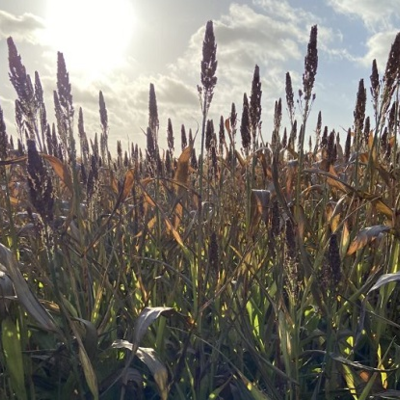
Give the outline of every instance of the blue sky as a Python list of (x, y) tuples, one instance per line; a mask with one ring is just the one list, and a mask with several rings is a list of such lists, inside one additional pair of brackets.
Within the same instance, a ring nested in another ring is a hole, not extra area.
[(109, 114), (110, 132), (110, 147), (114, 151), (118, 139), (143, 145), (148, 116), (147, 106), (149, 84), (155, 84), (159, 113), (161, 146), (165, 142), (167, 119), (171, 118), (177, 138), (182, 124), (195, 131), (202, 120), (196, 86), (200, 81), (200, 62), (202, 41), (207, 20), (213, 20), (217, 45), (218, 81), (209, 115), (217, 125), (221, 115), (228, 117), (232, 101), (241, 115), (243, 92), (249, 93), (255, 64), (259, 65), (262, 82), (263, 135), (266, 140), (270, 137), (275, 100), (285, 97), (284, 87), (286, 71), (291, 73), (295, 93), (301, 87), (305, 54), (311, 25), (318, 24), (319, 64), (315, 87), (316, 99), (310, 119), (308, 134), (312, 134), (318, 111), (322, 112), (323, 125), (342, 133), (353, 125), (353, 113), (359, 80), (363, 78), (368, 89), (372, 60), (376, 57), (380, 74), (384, 72), (388, 51), (400, 27), (400, 9), (398, 0), (256, 0), (241, 1), (209, 0), (72, 0), (68, 2), (44, 0), (0, 0), (0, 104), (4, 111), (8, 132), (14, 134), (14, 101), (16, 96), (8, 78), (8, 58), (6, 38), (12, 36), (29, 74), (39, 73), (45, 90), (47, 111), (50, 121), (53, 116), (52, 93), (56, 85), (56, 69), (57, 51), (63, 51), (70, 76), (75, 108), (83, 107), (86, 130), (89, 136), (100, 130), (98, 114), (98, 92), (102, 89)]

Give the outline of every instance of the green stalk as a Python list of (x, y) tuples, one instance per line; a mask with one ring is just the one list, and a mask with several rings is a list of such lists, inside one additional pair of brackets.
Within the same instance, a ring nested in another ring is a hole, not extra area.
[[(197, 270), (196, 277), (197, 279), (193, 288), (197, 288), (197, 306), (194, 310), (194, 314), (196, 319), (199, 317), (198, 313), (202, 303), (202, 291), (203, 287), (202, 276), (201, 270), (202, 266), (203, 239), (203, 197), (204, 161), (204, 149), (205, 135), (207, 112), (208, 96), (208, 92), (204, 90), (203, 107), (203, 111), (202, 109), (203, 117), (202, 123), (201, 142), (200, 161), (199, 166), (199, 195), (200, 199), (199, 204), (199, 212), (198, 216), (199, 220), (198, 227), (197, 259)], [(201, 318), (199, 318), (199, 330), (201, 333)]]
[[(204, 91), (203, 106), (203, 114), (201, 138), (201, 147), (199, 169), (199, 189), (200, 199), (199, 204), (197, 246), (197, 257), (193, 267), (193, 271), (195, 274), (193, 276), (194, 318), (197, 323), (198, 336), (202, 337), (202, 316), (200, 310), (203, 303), (203, 289), (205, 290), (203, 282), (203, 277), (202, 273), (204, 264), (203, 263), (204, 238), (203, 233), (203, 194), (204, 188), (203, 184), (204, 174), (204, 150), (205, 134), (207, 113), (208, 95), (207, 89)], [(201, 372), (205, 369), (204, 344), (201, 340), (199, 343), (199, 366)], [(199, 398), (201, 399), (205, 398), (205, 392), (208, 388), (199, 381), (198, 381), (200, 393), (199, 394)]]
[[(19, 248), (17, 236), (15, 227), (14, 222), (13, 213), (10, 199), (9, 182), (9, 174), (5, 167), (3, 167), (5, 171), (3, 175), (5, 180), (4, 184), (5, 188), (5, 197), (7, 213), (9, 222), (11, 237), (8, 237), (8, 243), (5, 244), (12, 249), (15, 256), (18, 261), (19, 257)], [(4, 226), (3, 220), (1, 220), (1, 225)]]

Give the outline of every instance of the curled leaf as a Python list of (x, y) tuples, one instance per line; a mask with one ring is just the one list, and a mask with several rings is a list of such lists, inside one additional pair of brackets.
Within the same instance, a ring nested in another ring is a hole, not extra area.
[(400, 281), (400, 272), (396, 272), (398, 273), (383, 274), (385, 275), (380, 276), (376, 283), (370, 288), (367, 294), (368, 294), (372, 291), (378, 289), (382, 286), (392, 282), (399, 281)]
[[(150, 348), (138, 347), (136, 353), (137, 357), (148, 367), (152, 374), (157, 385), (161, 398), (161, 399), (166, 400), (168, 397), (168, 374), (167, 369), (163, 363), (159, 359), (154, 349)], [(130, 342), (126, 340), (119, 339), (112, 342), (111, 348), (125, 348), (131, 351), (135, 350), (134, 349), (134, 345)]]
[(170, 307), (146, 307), (140, 314), (135, 323), (134, 334), (134, 345), (139, 346), (139, 344), (144, 335), (151, 324), (162, 315), (169, 316), (174, 313), (174, 309)]
[(372, 242), (378, 238), (381, 234), (389, 232), (391, 228), (385, 225), (376, 225), (374, 226), (368, 227), (360, 231), (356, 236), (350, 246), (347, 252), (347, 255), (352, 255), (357, 251), (363, 248), (368, 244)]
[(111, 348), (117, 348), (115, 349), (125, 348), (131, 351), (133, 350), (133, 344), (127, 340), (117, 339), (112, 343)]
[(330, 186), (335, 188), (345, 193), (349, 193), (349, 185), (348, 185), (344, 182), (340, 180), (333, 166), (331, 165), (329, 169), (329, 174), (327, 174), (327, 182)]

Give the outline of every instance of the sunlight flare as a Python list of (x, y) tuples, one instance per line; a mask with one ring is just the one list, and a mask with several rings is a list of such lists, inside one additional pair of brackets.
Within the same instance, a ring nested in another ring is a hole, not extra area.
[(122, 65), (126, 56), (128, 46), (132, 37), (135, 24), (135, 15), (133, 7), (129, 0), (116, 0), (112, 2), (104, 0), (71, 0), (67, 3), (52, 2), (48, 4), (47, 13), (48, 26), (45, 32), (45, 40), (54, 50), (63, 52), (71, 70), (77, 70), (88, 76), (94, 77), (99, 74), (106, 73)]

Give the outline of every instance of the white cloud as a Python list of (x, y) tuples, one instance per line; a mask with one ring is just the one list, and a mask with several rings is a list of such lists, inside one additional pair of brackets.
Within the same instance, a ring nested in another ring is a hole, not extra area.
[(10, 120), (13, 116), (14, 115), (9, 115), (7, 111), (13, 109), (14, 107), (14, 101), (11, 100), (2, 96), (0, 96), (0, 104), (1, 110), (2, 108), (4, 123), (5, 121), (7, 131), (10, 132), (14, 129), (11, 128), (14, 126), (14, 121)]
[[(266, 11), (269, 15), (273, 15), (275, 19), (279, 19), (282, 21), (289, 22), (293, 26), (299, 26), (312, 24), (312, 25), (319, 21), (319, 19), (316, 15), (301, 8), (294, 7), (289, 4), (286, 0), (279, 1), (273, 0), (253, 0), (254, 4), (259, 6)], [(304, 32), (298, 32), (300, 35), (304, 36)]]
[[(236, 102), (237, 111), (241, 111), (243, 92), (250, 94), (251, 83), (255, 65), (259, 65), (264, 93), (268, 93), (269, 98), (274, 100), (283, 94), (285, 74), (293, 60), (301, 66), (308, 39), (310, 26), (309, 14), (304, 13), (304, 18), (300, 24), (298, 18), (296, 24), (291, 23), (295, 10), (288, 11), (282, 4), (274, 2), (277, 6), (273, 13), (267, 12), (259, 12), (247, 5), (232, 4), (227, 14), (214, 21), (214, 32), (216, 37), (218, 66), (217, 73), (218, 81), (211, 110), (215, 119), (222, 113), (228, 114), (231, 102)], [(201, 27), (191, 37), (188, 49), (175, 65), (169, 66), (174, 77), (185, 75), (195, 84), (199, 82), (201, 51), (205, 28)], [(267, 1), (259, 3), (266, 7), (273, 4)]]
[(380, 32), (373, 35), (368, 39), (366, 45), (368, 50), (364, 57), (360, 60), (365, 66), (370, 67), (372, 64), (372, 60), (376, 59), (380, 73), (384, 73), (388, 56), (391, 46), (395, 39), (397, 31), (393, 31)]
[[(295, 92), (302, 86), (301, 77), (311, 25), (318, 24), (318, 43), (321, 59), (352, 59), (351, 55), (343, 46), (344, 41), (339, 29), (330, 27), (325, 20), (301, 8), (293, 7), (285, 0), (254, 0), (252, 5), (232, 3), (226, 13), (214, 19), (214, 29), (217, 43), (218, 81), (209, 115), (217, 126), (221, 114), (227, 117), (230, 111), (231, 103), (235, 102), (239, 118), (242, 110), (243, 92), (249, 95), (255, 64), (259, 65), (262, 84), (263, 136), (268, 139), (269, 130), (268, 125), (272, 120), (274, 102), (280, 97), (284, 100), (285, 73), (290, 70)], [(69, 72), (76, 115), (76, 123), (79, 106), (83, 108), (86, 131), (91, 138), (100, 128), (98, 99), (99, 89), (103, 92), (109, 116), (111, 150), (115, 150), (116, 139), (133, 141), (143, 146), (144, 136), (141, 130), (147, 127), (149, 87), (150, 83), (155, 84), (160, 124), (159, 139), (164, 139), (168, 117), (171, 118), (178, 138), (181, 124), (196, 131), (198, 125), (201, 121), (201, 113), (196, 86), (200, 81), (200, 64), (205, 23), (200, 23), (189, 38), (187, 47), (176, 53), (182, 55), (165, 68), (161, 66), (147, 71), (143, 69), (144, 59), (127, 59), (126, 64), (105, 74), (90, 76), (69, 66), (69, 60), (66, 54), (66, 65)], [(26, 46), (21, 51), (23, 59), (26, 51), (33, 47), (29, 58), (44, 60), (38, 68), (44, 87), (49, 120), (54, 120), (52, 93), (56, 86), (56, 52), (49, 52), (48, 46)], [(2, 31), (2, 18), (15, 24), (14, 32), (22, 32), (27, 29), (26, 34), (41, 30), (43, 20), (28, 14), (19, 18), (0, 11), (0, 36)], [(379, 47), (371, 41), (371, 52)], [(152, 48), (152, 42), (145, 42), (145, 46)], [(132, 54), (137, 55), (132, 47)], [(28, 71), (32, 76), (34, 71)]]
[(346, 16), (354, 21), (358, 19), (363, 23), (366, 29), (364, 40), (358, 43), (358, 48), (365, 49), (364, 54), (359, 53), (356, 55), (349, 50), (345, 48), (346, 43), (352, 43), (352, 38), (348, 36), (343, 39), (343, 43), (341, 48), (335, 50), (337, 56), (355, 63), (361, 67), (371, 69), (373, 59), (376, 59), (380, 73), (384, 73), (385, 68), (389, 51), (397, 33), (400, 22), (400, 4), (398, 0), (385, 0), (384, 2), (373, 0), (327, 0), (327, 3), (335, 12)]
[(25, 13), (19, 16), (16, 16), (12, 14), (2, 10), (0, 10), (0, 38), (6, 38), (12, 36), (14, 40), (21, 41), (28, 42), (32, 44), (37, 44), (40, 37), (40, 32), (45, 28), (44, 21), (39, 17), (30, 13)]
[[(217, 43), (218, 75), (223, 76), (230, 81), (237, 84), (236, 75), (248, 75), (247, 70), (252, 74), (255, 64), (271, 66), (286, 64), (292, 60), (299, 60), (303, 58), (304, 50), (309, 37), (310, 21), (303, 20), (302, 23), (291, 24), (295, 9), (289, 13), (286, 9), (282, 9), (282, 3), (275, 3), (278, 9), (272, 14), (265, 12), (257, 12), (252, 8), (246, 5), (232, 4), (229, 9), (229, 13), (214, 21), (214, 30)], [(169, 66), (175, 75), (184, 73), (199, 81), (199, 76), (202, 42), (205, 28), (201, 27), (191, 37), (188, 49), (175, 65)], [(263, 5), (270, 2), (264, 0)]]
[(159, 104), (166, 104), (172, 101), (174, 106), (183, 105), (189, 106), (193, 107), (198, 105), (198, 97), (195, 88), (189, 86), (182, 81), (178, 79), (167, 76), (159, 76), (156, 80), (157, 84), (156, 88), (157, 90), (157, 96)]
[(383, 1), (371, 0), (328, 0), (328, 4), (336, 11), (346, 15), (360, 18), (363, 21), (367, 28), (373, 31), (382, 31), (393, 28), (396, 24), (398, 25), (400, 17), (400, 6), (398, 0), (387, 0)]

